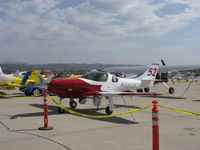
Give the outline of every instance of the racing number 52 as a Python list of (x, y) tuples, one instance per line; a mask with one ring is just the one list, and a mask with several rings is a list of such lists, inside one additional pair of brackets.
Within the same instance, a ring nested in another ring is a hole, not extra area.
[(155, 68), (149, 68), (147, 75), (150, 76), (156, 76), (157, 69)]

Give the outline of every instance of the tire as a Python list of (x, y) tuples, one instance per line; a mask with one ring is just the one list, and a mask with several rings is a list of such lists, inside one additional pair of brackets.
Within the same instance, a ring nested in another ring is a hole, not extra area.
[(74, 101), (70, 101), (70, 107), (73, 109), (77, 107), (77, 103)]
[(59, 107), (58, 108), (57, 107), (58, 113), (62, 114), (66, 111), (65, 110)]
[(37, 96), (41, 94), (41, 90), (38, 88), (34, 88), (31, 93), (32, 96)]
[(147, 94), (150, 90), (150, 88), (144, 88), (144, 90)]
[(173, 87), (170, 87), (169, 90), (169, 94), (173, 94), (174, 92), (175, 91)]
[(113, 109), (112, 111), (108, 105), (105, 110), (106, 114), (110, 115), (111, 114), (113, 113)]

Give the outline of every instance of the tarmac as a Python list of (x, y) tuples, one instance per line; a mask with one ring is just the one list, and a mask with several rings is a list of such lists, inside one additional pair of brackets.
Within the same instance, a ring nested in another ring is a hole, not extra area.
[[(0, 98), (0, 150), (36, 150), (40, 149), (47, 150), (152, 150), (152, 116), (151, 111), (152, 107), (147, 109), (138, 111), (132, 114), (128, 114), (112, 118), (94, 119), (77, 116), (66, 112), (60, 115), (57, 111), (57, 106), (51, 101), (48, 102), (49, 106), (49, 126), (53, 127), (53, 130), (38, 130), (38, 128), (44, 126), (43, 107), (43, 97), (31, 97), (27, 98), (18, 98), (16, 99)], [(165, 150), (200, 150), (200, 117), (189, 115), (159, 107), (160, 143), (160, 149)], [(149, 105), (156, 99), (161, 105), (184, 110), (200, 114), (200, 82), (194, 82), (186, 93), (183, 94), (186, 88), (190, 83), (188, 82), (175, 83), (175, 84), (170, 83), (167, 85), (175, 87), (175, 93), (172, 95), (168, 94), (167, 90), (161, 83), (150, 90), (154, 92), (162, 93), (163, 95), (155, 97), (114, 97), (114, 105), (115, 103), (114, 113), (119, 113)], [(79, 104), (75, 110), (82, 113), (93, 115), (101, 115), (105, 114), (105, 108), (107, 105), (107, 101), (103, 98), (101, 107), (97, 110), (89, 99), (86, 104)], [(17, 90), (5, 91), (14, 96), (24, 95)], [(67, 98), (62, 104), (68, 107), (69, 105)]]

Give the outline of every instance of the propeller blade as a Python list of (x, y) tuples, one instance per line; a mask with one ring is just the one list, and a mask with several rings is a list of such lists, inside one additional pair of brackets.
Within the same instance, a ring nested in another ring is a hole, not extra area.
[(161, 58), (162, 65), (165, 66), (166, 64), (165, 63)]

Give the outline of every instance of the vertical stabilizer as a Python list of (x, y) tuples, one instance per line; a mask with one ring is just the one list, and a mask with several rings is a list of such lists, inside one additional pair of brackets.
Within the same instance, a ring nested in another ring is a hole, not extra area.
[(16, 70), (16, 71), (13, 76), (16, 77), (20, 77), (19, 70)]
[(40, 73), (41, 72), (37, 70), (33, 70), (30, 76), (29, 80), (31, 80), (35, 81), (35, 84), (40, 84), (44, 83), (44, 79)]
[(145, 88), (148, 87), (152, 87), (154, 84), (158, 70), (159, 66), (160, 65), (156, 63), (152, 63), (154, 64), (151, 64), (148, 68), (144, 73), (145, 74), (143, 74), (137, 78), (135, 79), (140, 80), (141, 80), (142, 84), (141, 83), (141, 87)]
[(22, 80), (21, 85), (34, 84), (34, 85), (37, 84), (38, 85), (39, 84), (43, 84), (44, 82), (44, 78), (43, 78), (38, 70), (34, 70), (30, 72), (27, 72), (24, 76)]
[(156, 63), (152, 63), (154, 64), (151, 64), (148, 68), (144, 73), (145, 74), (143, 74), (137, 78), (135, 79), (146, 80), (155, 80), (158, 70), (159, 66), (160, 65)]
[(1, 66), (0, 67), (0, 74), (4, 74), (3, 73)]

